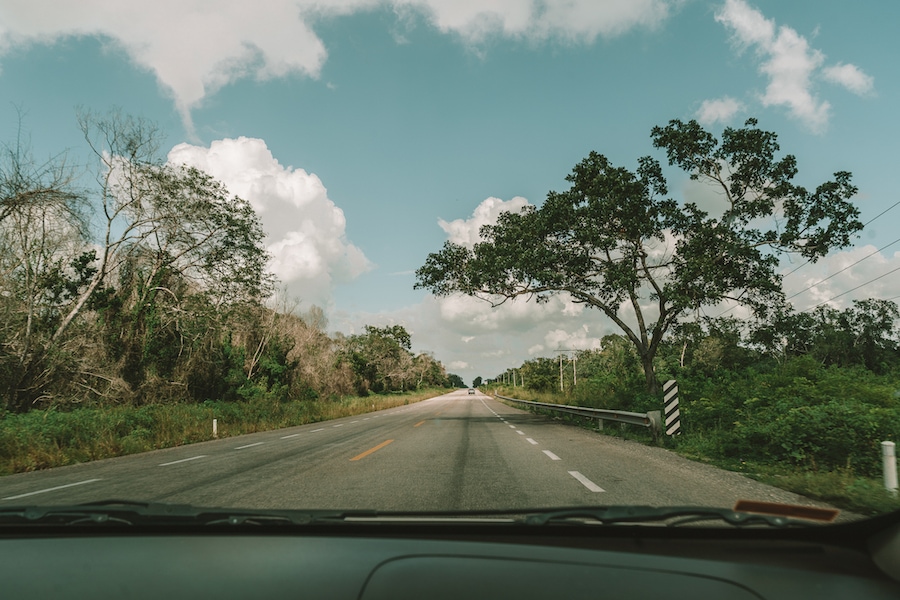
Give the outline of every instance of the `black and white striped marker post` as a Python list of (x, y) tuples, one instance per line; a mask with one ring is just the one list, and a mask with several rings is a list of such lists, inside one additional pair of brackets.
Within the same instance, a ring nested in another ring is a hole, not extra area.
[(678, 390), (676, 380), (669, 380), (663, 385), (664, 403), (664, 424), (666, 434), (670, 436), (680, 433), (680, 412), (678, 406)]

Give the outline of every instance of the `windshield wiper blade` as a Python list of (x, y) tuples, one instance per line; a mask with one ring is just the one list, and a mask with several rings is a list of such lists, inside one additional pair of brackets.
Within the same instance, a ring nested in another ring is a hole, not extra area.
[(250, 509), (198, 507), (186, 504), (176, 504), (122, 500), (104, 500), (84, 504), (10, 507), (0, 509), (0, 526), (36, 524), (49, 525), (222, 525), (236, 526), (245, 525), (304, 525), (329, 522), (342, 522), (349, 516), (357, 513), (367, 515), (372, 511)]
[(687, 506), (659, 507), (642, 506), (607, 506), (603, 507), (576, 507), (531, 513), (526, 515), (520, 522), (527, 525), (542, 525), (562, 523), (593, 524), (605, 525), (635, 523), (660, 523), (670, 527), (705, 521), (720, 521), (737, 527), (756, 526), (786, 527), (795, 526), (807, 527), (817, 525), (809, 521), (782, 516), (738, 511), (726, 508)]

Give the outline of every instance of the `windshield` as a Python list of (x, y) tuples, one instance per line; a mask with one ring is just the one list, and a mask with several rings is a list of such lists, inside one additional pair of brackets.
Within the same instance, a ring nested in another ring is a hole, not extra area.
[[(479, 513), (617, 506), (735, 508), (792, 517), (861, 518), (899, 509), (894, 443), (900, 441), (900, 264), (897, 201), (889, 157), (895, 156), (897, 8), (893, 3), (645, 0), (456, 3), (430, 0), (199, 2), (0, 4), (0, 396), (0, 506), (54, 506), (113, 500), (240, 508)], [(558, 515), (601, 520), (604, 513), (575, 511)]]

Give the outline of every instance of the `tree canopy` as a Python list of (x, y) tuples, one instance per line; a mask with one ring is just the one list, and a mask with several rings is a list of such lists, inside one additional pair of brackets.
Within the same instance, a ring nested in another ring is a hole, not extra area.
[(527, 206), (520, 212), (503, 212), (495, 224), (482, 227), (479, 242), (470, 247), (448, 241), (418, 269), (416, 286), (440, 295), (459, 293), (482, 298), (496, 305), (520, 296), (541, 302), (556, 294), (566, 294), (574, 301), (599, 310), (609, 317), (635, 346), (643, 368), (648, 391), (658, 390), (652, 361), (666, 332), (686, 314), (729, 300), (762, 314), (784, 302), (778, 266), (781, 256), (790, 252), (814, 261), (836, 248), (846, 247), (862, 226), (851, 200), (856, 192), (849, 172), (840, 171), (812, 191), (793, 182), (798, 172), (796, 158), (789, 154), (780, 157), (776, 134), (758, 128), (756, 119), (749, 119), (742, 128), (725, 128), (719, 140), (694, 121), (673, 120), (651, 132), (653, 146), (664, 151), (670, 164), (689, 174), (690, 178), (713, 186), (719, 205), (707, 211), (694, 202), (670, 199), (662, 165), (650, 155), (638, 159), (635, 171), (615, 165), (604, 156), (593, 151), (566, 176), (572, 186), (564, 192), (550, 192), (541, 207)]

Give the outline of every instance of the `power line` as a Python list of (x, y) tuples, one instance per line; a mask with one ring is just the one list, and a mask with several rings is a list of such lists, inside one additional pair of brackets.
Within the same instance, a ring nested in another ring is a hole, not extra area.
[(897, 267), (879, 276), (856, 287), (846, 291), (814, 306), (808, 308), (799, 312), (807, 312), (834, 300), (859, 289), (884, 277), (897, 271), (900, 271), (900, 267)]
[(844, 268), (796, 293), (785, 299), (789, 300), (815, 287), (824, 282), (845, 271), (858, 264), (864, 260), (899, 242), (900, 242), (900, 238), (897, 239), (865, 256)]
[[(854, 266), (870, 257), (895, 244), (900, 242), (900, 237), (892, 242), (878, 249), (844, 268), (796, 293), (785, 299), (789, 300), (811, 289)], [(900, 204), (900, 199), (898, 201), (862, 225), (863, 229), (880, 217)], [(810, 263), (809, 259), (782, 276), (782, 279), (794, 273)], [(862, 286), (859, 286), (832, 298), (811, 308), (805, 310), (811, 310), (819, 306), (857, 289)], [(718, 318), (738, 308), (739, 303), (713, 317)], [(866, 285), (884, 276), (884, 275), (873, 280), (862, 285)], [(893, 273), (896, 269), (886, 274)], [(897, 297), (890, 299), (900, 298), (898, 295)]]
[(810, 260), (807, 260), (789, 272), (782, 276), (786, 277), (792, 274), (801, 268), (805, 266), (810, 263)]
[(898, 201), (891, 206), (880, 213), (871, 219), (863, 225), (863, 229), (875, 220), (883, 215), (887, 212), (899, 205), (900, 205), (900, 201)]
[[(863, 229), (874, 221), (879, 218), (892, 209), (899, 205), (900, 205), (900, 201), (898, 201), (868, 221), (863, 225)], [(800, 269), (808, 264), (810, 264), (810, 260), (806, 260), (806, 261), (796, 267), (787, 273), (782, 276), (786, 277), (794, 273)], [(897, 243), (893, 242), (887, 246)], [(819, 284), (814, 284), (817, 285)]]

